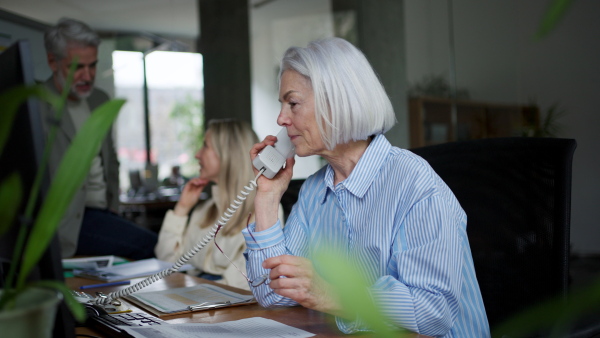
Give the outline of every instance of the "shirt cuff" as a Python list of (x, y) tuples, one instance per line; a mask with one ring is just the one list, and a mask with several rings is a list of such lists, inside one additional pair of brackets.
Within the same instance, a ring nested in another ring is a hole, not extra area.
[(276, 245), (279, 243), (283, 242), (285, 238), (283, 232), (280, 219), (274, 225), (267, 229), (259, 232), (255, 232), (255, 223), (251, 223), (248, 227), (248, 229), (243, 229), (242, 233), (245, 239), (247, 248), (253, 250), (259, 250)]
[(369, 332), (371, 331), (358, 317), (353, 320), (346, 319), (336, 316), (335, 319), (338, 329), (342, 332), (346, 334), (351, 334), (359, 332)]

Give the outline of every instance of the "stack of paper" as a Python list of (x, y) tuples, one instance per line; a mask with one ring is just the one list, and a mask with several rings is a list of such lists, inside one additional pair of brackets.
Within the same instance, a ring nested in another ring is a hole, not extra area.
[[(77, 269), (73, 270), (74, 276), (88, 278), (105, 281), (115, 281), (147, 276), (163, 271), (172, 267), (173, 263), (162, 261), (154, 258), (111, 266), (110, 267), (93, 269)], [(192, 269), (192, 265), (186, 264), (178, 271), (186, 271)]]
[(276, 321), (260, 317), (253, 317), (234, 321), (210, 324), (206, 323), (197, 323), (166, 325), (159, 325), (132, 327), (122, 327), (125, 331), (135, 338), (153, 338), (160, 337), (183, 338), (191, 337), (218, 338), (237, 338), (239, 337), (252, 338), (277, 337), (282, 338), (303, 338), (315, 336), (311, 333)]
[(80, 269), (96, 269), (110, 267), (120, 258), (110, 255), (108, 256), (100, 256), (81, 258), (74, 258), (62, 259), (63, 269), (67, 270)]

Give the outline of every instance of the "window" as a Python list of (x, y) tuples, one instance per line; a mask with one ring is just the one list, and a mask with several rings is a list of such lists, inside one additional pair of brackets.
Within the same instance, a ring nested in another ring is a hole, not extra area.
[[(189, 177), (198, 174), (198, 168), (194, 156), (201, 143), (203, 115), (203, 92), (202, 55), (197, 53), (155, 51), (146, 55), (146, 76), (148, 92), (148, 102), (150, 138), (150, 163), (158, 166), (158, 182), (170, 174), (172, 166), (180, 165), (182, 174)], [(147, 162), (146, 149), (144, 94), (144, 75), (143, 52), (115, 51), (112, 53), (115, 85), (115, 97), (127, 100), (118, 117), (115, 129), (115, 138), (120, 166), (121, 191), (126, 191), (130, 188), (129, 170), (145, 170)]]

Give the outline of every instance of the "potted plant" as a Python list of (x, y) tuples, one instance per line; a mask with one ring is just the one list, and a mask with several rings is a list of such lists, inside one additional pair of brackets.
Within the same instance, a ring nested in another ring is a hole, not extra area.
[[(19, 234), (12, 257), (10, 268), (5, 280), (4, 289), (0, 290), (0, 330), (3, 336), (18, 336), (18, 334), (6, 331), (23, 326), (15, 323), (19, 315), (31, 316), (24, 308), (29, 303), (38, 303), (38, 312), (43, 313), (48, 312), (44, 307), (51, 309), (50, 319), (46, 319), (46, 324), (42, 324), (44, 332), (35, 334), (36, 337), (49, 336), (53, 333), (54, 314), (59, 301), (63, 298), (76, 319), (81, 322), (85, 320), (86, 314), (84, 307), (74, 299), (68, 287), (62, 282), (46, 280), (28, 281), (28, 277), (47, 249), (67, 208), (89, 172), (93, 156), (99, 152), (102, 141), (116, 118), (125, 100), (111, 100), (96, 109), (77, 134), (63, 158), (55, 176), (51, 180), (47, 195), (42, 197), (39, 211), (34, 219), (33, 210), (40, 197), (39, 191), (48, 156), (57, 130), (57, 125), (51, 127), (44, 151), (42, 163), (37, 170), (36, 178), (30, 192), (23, 192), (20, 172), (14, 172), (0, 182), (0, 237), (13, 226), (19, 224)], [(20, 105), (31, 97), (50, 103), (56, 112), (55, 119), (60, 120), (68, 91), (64, 90), (60, 98), (41, 85), (12, 88), (0, 94), (0, 106), (4, 110), (0, 117), (0, 154), (3, 152)], [(76, 62), (74, 62), (64, 88), (70, 88)], [(25, 215), (17, 215), (17, 210), (22, 200), (26, 203)], [(31, 219), (31, 227), (19, 223), (19, 219)], [(53, 299), (41, 302), (37, 297), (49, 294)]]

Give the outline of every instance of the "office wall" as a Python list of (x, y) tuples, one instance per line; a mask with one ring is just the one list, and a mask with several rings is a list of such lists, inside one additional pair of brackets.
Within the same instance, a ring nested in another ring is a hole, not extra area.
[(515, 0), (496, 2), (469, 0), (440, 1), (430, 0), (405, 1), (405, 11), (407, 58), (407, 82), (414, 83), (431, 74), (448, 76), (451, 69), (448, 4), (453, 4), (456, 76), (457, 87), (469, 89), (472, 99), (503, 103), (527, 103), (534, 99), (544, 111), (554, 103), (559, 103), (567, 112), (567, 116), (560, 120), (564, 128), (559, 137), (575, 138), (579, 144), (574, 156), (573, 171), (571, 233), (572, 251), (579, 254), (600, 254), (600, 229), (597, 210), (600, 199), (600, 162), (596, 153), (600, 146), (600, 140), (598, 136), (600, 97), (596, 92), (600, 85), (600, 68), (597, 63), (600, 58), (600, 23), (596, 17), (600, 10), (600, 2), (591, 0), (575, 1), (567, 14), (555, 29), (544, 39), (537, 41), (532, 39), (549, 2), (544, 0), (521, 1)]
[[(577, 139), (578, 147), (575, 152), (573, 170), (572, 223), (571, 237), (574, 251), (584, 253), (600, 253), (600, 227), (598, 215), (598, 206), (600, 202), (600, 160), (597, 152), (600, 148), (599, 130), (600, 126), (600, 97), (598, 93), (600, 86), (600, 68), (598, 64), (600, 57), (600, 22), (597, 16), (600, 11), (600, 2), (592, 0), (574, 1), (572, 8), (561, 23), (548, 37), (538, 42), (533, 42), (525, 36), (534, 30), (540, 14), (545, 8), (546, 1), (537, 0), (530, 2), (520, 2), (519, 9), (521, 28), (520, 44), (522, 53), (520, 65), (519, 92), (521, 96), (530, 95), (537, 98), (542, 107), (547, 107), (558, 101), (566, 110), (568, 115), (563, 119), (564, 127), (563, 136)], [(531, 22), (527, 18), (538, 18)]]

